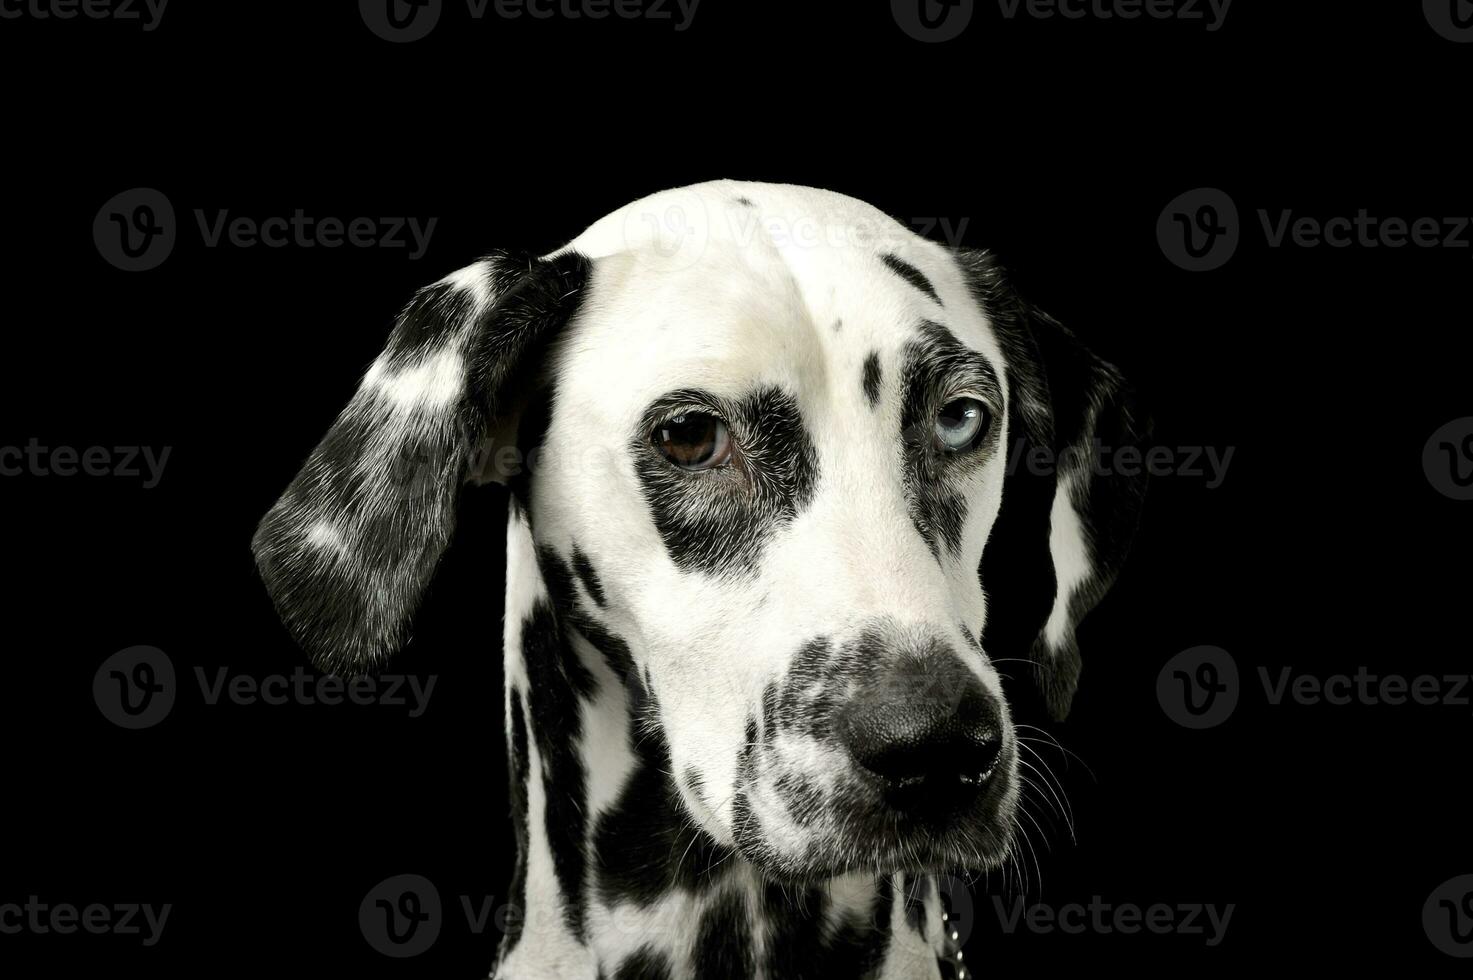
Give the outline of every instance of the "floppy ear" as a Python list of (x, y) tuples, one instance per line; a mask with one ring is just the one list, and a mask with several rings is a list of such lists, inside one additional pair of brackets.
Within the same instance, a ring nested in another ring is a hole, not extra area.
[(541, 368), (546, 349), (571, 314), (588, 276), (589, 261), (574, 252), (546, 261), (494, 254), (420, 291), (400, 315), (381, 355), (370, 366), (357, 392), (255, 532), (253, 549), (261, 576), (287, 629), (321, 669), (349, 673), (377, 667), (403, 644), (410, 619), (453, 532), (458, 490), (470, 478), (498, 477), (484, 466), (488, 448), (503, 448), (517, 427), (520, 406)]
[(1075, 632), (1084, 617), (1102, 598), (1121, 569), (1137, 526), (1147, 481), (1144, 462), (1113, 464), (1121, 447), (1143, 448), (1151, 427), (1117, 368), (1095, 356), (1069, 331), (1015, 294), (1000, 267), (987, 252), (967, 251), (958, 256), (975, 295), (988, 315), (1004, 347), (1010, 393), (1008, 465), (1001, 511), (984, 552), (981, 574), (989, 599), (985, 645), (991, 656), (1025, 656), (1031, 659), (1046, 707), (1057, 721), (1067, 716), (1082, 668)]

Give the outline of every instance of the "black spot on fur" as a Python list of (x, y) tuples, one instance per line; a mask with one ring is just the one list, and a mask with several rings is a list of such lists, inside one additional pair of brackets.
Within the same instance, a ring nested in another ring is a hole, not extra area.
[(716, 898), (701, 917), (694, 952), (694, 977), (698, 980), (744, 980), (755, 976), (754, 946), (751, 925), (744, 903), (744, 894), (739, 890), (732, 890)]
[(806, 967), (816, 966), (823, 952), (822, 936), (828, 897), (823, 889), (805, 888), (790, 896), (788, 889), (770, 881), (764, 887), (761, 906), (767, 930), (767, 974), (777, 977), (802, 977)]
[(810, 826), (823, 810), (826, 803), (825, 794), (807, 774), (799, 771), (783, 771), (775, 782), (776, 793), (782, 799), (793, 822), (800, 826)]
[(880, 881), (875, 903), (872, 907), (872, 922), (874, 929), (874, 941), (876, 948), (882, 952), (888, 948), (892, 937), (892, 911), (898, 898), (894, 889), (892, 875), (883, 875)]
[(510, 891), (510, 905), (514, 912), (507, 920), (506, 929), (498, 954), (499, 959), (504, 960), (515, 948), (521, 937), (526, 905), (526, 886), (527, 858), (529, 845), (528, 810), (526, 791), (530, 764), (525, 713), (520, 693), (514, 690), (510, 694), (509, 716), (510, 742), (508, 747), (509, 775), (509, 787), (514, 833), (517, 844), (517, 856)]
[(829, 944), (824, 941), (825, 924), (828, 896), (820, 888), (804, 888), (793, 892), (775, 883), (767, 883), (762, 896), (762, 912), (766, 927), (766, 972), (768, 976), (806, 980), (830, 977), (857, 977), (863, 974), (831, 961)]
[[(538, 565), (548, 592), (555, 620), (582, 629), (586, 624), (577, 617), (573, 599), (572, 574), (568, 564), (548, 546), (538, 546), (536, 552)], [(595, 689), (594, 677), (572, 646), (559, 635), (557, 653), (561, 675), (574, 693), (581, 698), (591, 697)]]
[(704, 799), (702, 793), (704, 786), (704, 780), (700, 771), (693, 766), (687, 766), (683, 772), (683, 776), (687, 786), (696, 797)]
[(740, 206), (750, 208), (755, 207), (754, 201), (745, 196), (741, 196), (736, 199), (736, 203)]
[(573, 569), (589, 595), (598, 606), (602, 608), (606, 605), (605, 595), (600, 581), (587, 557), (576, 546), (573, 551), (572, 561)]
[[(794, 398), (777, 388), (765, 388), (737, 402), (729, 404), (698, 391), (676, 392), (660, 400), (648, 413), (631, 448), (645, 497), (655, 524), (673, 561), (681, 568), (713, 575), (754, 568), (765, 541), (809, 503), (817, 478), (817, 458)], [(726, 420), (738, 447), (732, 465), (704, 472), (686, 472), (673, 467), (649, 442), (648, 433), (673, 411), (698, 404)]]
[(903, 895), (905, 919), (909, 927), (924, 937), (926, 933), (928, 912), (926, 904), (934, 883), (930, 875), (917, 875), (905, 874), (903, 878), (904, 895)]
[(621, 963), (615, 975), (615, 980), (670, 980), (672, 975), (669, 963), (665, 956), (650, 946), (643, 946)]
[[(778, 704), (778, 686), (776, 682), (770, 682), (764, 689), (762, 700), (762, 720), (761, 739), (763, 744), (769, 744), (777, 731), (776, 711)], [(749, 730), (748, 744), (753, 742), (753, 732)]]
[(450, 341), (475, 312), (475, 300), (471, 293), (447, 283), (438, 283), (419, 290), (402, 311), (384, 350), (387, 366), (396, 371), (415, 366), (426, 354), (433, 353)]
[(843, 321), (842, 318), (836, 319), (832, 326), (833, 332), (837, 334), (842, 331), (843, 325)]
[[(572, 566), (548, 546), (537, 546), (537, 559), (552, 602), (560, 621), (578, 631), (605, 659), (613, 673), (622, 681), (626, 681), (633, 667), (632, 656), (626, 643), (603, 625), (578, 607), (573, 588), (573, 578), (577, 565), (578, 553), (576, 549)], [(569, 675), (577, 685), (575, 689), (580, 696), (586, 697), (592, 695), (595, 684), (593, 676), (569, 645), (567, 649)]]
[(871, 352), (864, 362), (862, 387), (866, 397), (872, 408), (878, 406), (882, 379), (882, 371), (878, 352)]
[(627, 644), (620, 638), (594, 619), (574, 610), (568, 617), (570, 624), (587, 639), (590, 644), (602, 654), (610, 669), (620, 681), (627, 682), (633, 674), (633, 659)]
[[(647, 718), (631, 708), (631, 729), (635, 734), (636, 766), (614, 806), (599, 818), (594, 830), (594, 841), (602, 864), (597, 886), (601, 900), (608, 906), (627, 899), (644, 907), (656, 901), (673, 886), (698, 891), (712, 886), (735, 863), (726, 860), (732, 854), (692, 822), (669, 774), (672, 768), (667, 744), (659, 728), (644, 724)], [(647, 713), (658, 711), (653, 695), (642, 699)]]
[(837, 649), (827, 637), (818, 637), (805, 643), (795, 656), (781, 685), (777, 690), (769, 724), (775, 732), (791, 730), (812, 737), (827, 738), (832, 734), (834, 718), (849, 683), (856, 681), (883, 662), (884, 650), (870, 650), (862, 644), (848, 650)]
[(882, 965), (886, 949), (885, 940), (888, 936), (888, 907), (883, 915), (884, 930), (871, 923), (879, 914), (872, 905), (857, 922), (846, 918), (826, 939), (829, 898), (822, 888), (796, 888), (769, 883), (762, 894), (762, 912), (766, 928), (766, 976), (786, 980), (826, 980), (869, 976)]
[(939, 304), (941, 300), (931, 281), (918, 269), (909, 263), (892, 254), (886, 254), (880, 257), (889, 268), (903, 278), (914, 287), (928, 295), (932, 300)]
[(585, 935), (583, 891), (586, 869), (584, 845), (587, 827), (586, 774), (577, 747), (582, 730), (578, 693), (591, 691), (592, 679), (560, 632), (552, 606), (547, 601), (538, 601), (522, 624), (522, 654), (528, 678), (528, 695), (532, 726), (541, 760), (545, 801), (545, 829), (570, 931), (582, 942)]
[(906, 456), (905, 487), (912, 522), (939, 561), (943, 547), (954, 556), (960, 551), (961, 537), (967, 514), (966, 503), (959, 486), (960, 479), (998, 451), (1000, 426), (994, 418), (976, 448), (960, 453), (946, 452), (936, 443), (934, 425), (938, 412), (958, 394), (964, 392), (980, 396), (991, 412), (998, 412), (1003, 401), (997, 374), (986, 357), (960, 343), (942, 324), (922, 322), (916, 339), (905, 346), (902, 373), (902, 445)]

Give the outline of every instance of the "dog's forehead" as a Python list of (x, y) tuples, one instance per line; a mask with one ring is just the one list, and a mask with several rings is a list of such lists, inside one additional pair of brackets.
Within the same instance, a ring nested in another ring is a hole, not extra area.
[(991, 360), (1003, 374), (1002, 349), (951, 254), (866, 203), (835, 193), (785, 185), (720, 181), (664, 192), (635, 202), (598, 221), (566, 247), (593, 258), (595, 270), (575, 347), (634, 398), (659, 396), (662, 386), (703, 387), (734, 396), (736, 387), (770, 383), (805, 390), (875, 360), (891, 366), (902, 350), (934, 322)]

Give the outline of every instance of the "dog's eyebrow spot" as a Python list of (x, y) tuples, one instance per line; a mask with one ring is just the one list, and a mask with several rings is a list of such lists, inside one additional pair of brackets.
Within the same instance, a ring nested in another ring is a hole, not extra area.
[(572, 564), (574, 572), (591, 599), (601, 608), (606, 607), (606, 598), (600, 580), (591, 565), (586, 555), (574, 545), (572, 556)]
[(882, 371), (878, 352), (871, 352), (865, 360), (863, 370), (863, 387), (864, 393), (871, 407), (877, 407), (879, 403), (880, 387), (882, 379)]
[(919, 290), (925, 293), (938, 304), (944, 305), (932, 283), (918, 268), (892, 254), (888, 253), (881, 256), (882, 261), (893, 271)]
[[(919, 324), (920, 341), (908, 346), (907, 353), (913, 360), (928, 360), (931, 373), (937, 375), (948, 373), (959, 375), (970, 375), (968, 379), (982, 389), (981, 393), (997, 401), (1001, 409), (1002, 390), (997, 371), (991, 362), (985, 355), (963, 345), (946, 326), (926, 319)], [(912, 369), (911, 374), (920, 373)]]

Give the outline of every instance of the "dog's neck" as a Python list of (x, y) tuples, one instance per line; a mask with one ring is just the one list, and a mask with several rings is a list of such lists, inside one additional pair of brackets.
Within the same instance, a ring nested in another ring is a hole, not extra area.
[(628, 678), (629, 651), (586, 610), (593, 602), (586, 582), (549, 552), (536, 550), (525, 513), (514, 502), (509, 526), (504, 650), (506, 719), (513, 816), (519, 850), (509, 903), (521, 912), (509, 920), (495, 976), (512, 980), (587, 977), (838, 977), (933, 978), (956, 956), (938, 887), (930, 877), (849, 875), (800, 887), (769, 882), (739, 854), (715, 841), (688, 817), (672, 780), (667, 746), (659, 730), (640, 723), (640, 683)]

